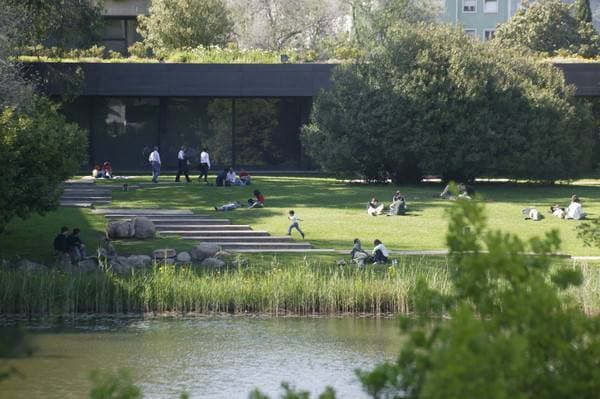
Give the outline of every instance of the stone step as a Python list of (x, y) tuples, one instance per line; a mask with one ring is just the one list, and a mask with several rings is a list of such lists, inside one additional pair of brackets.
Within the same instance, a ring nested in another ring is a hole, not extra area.
[(100, 209), (94, 210), (94, 213), (103, 214), (107, 216), (120, 214), (121, 215), (135, 215), (137, 216), (142, 215), (146, 216), (147, 215), (166, 216), (170, 217), (185, 216), (200, 216), (195, 214), (189, 210), (175, 209), (171, 209), (149, 208), (145, 209), (125, 208), (108, 208), (106, 209)]
[(61, 197), (60, 202), (61, 204), (66, 203), (64, 204), (85, 203), (100, 205), (109, 205), (113, 202), (109, 199), (110, 200), (92, 200), (83, 198), (79, 199), (62, 199)]
[[(202, 215), (189, 214), (181, 215), (173, 215), (155, 214), (149, 213), (145, 214), (121, 212), (122, 213), (115, 213), (105, 214), (105, 217), (109, 218), (142, 216), (145, 216), (151, 219), (162, 220), (186, 220), (199, 219), (203, 220), (208, 219), (213, 221), (212, 216)], [(224, 218), (219, 220), (225, 220)]]
[(182, 219), (160, 218), (151, 217), (143, 215), (122, 215), (120, 216), (114, 216), (106, 217), (107, 220), (115, 220), (130, 219), (136, 217), (142, 216), (146, 217), (152, 221), (156, 225), (190, 225), (223, 224), (230, 224), (230, 220), (226, 219), (197, 218)]
[[(187, 235), (183, 234), (179, 234), (182, 232), (172, 232), (173, 235), (181, 235), (181, 239), (195, 239), (195, 237), (249, 237), (270, 237), (269, 233), (265, 231), (247, 230), (211, 230), (209, 231), (194, 231)], [(163, 230), (160, 234), (166, 234)]]
[(59, 205), (63, 207), (75, 207), (88, 208), (92, 206), (93, 205), (89, 202), (68, 201), (67, 201), (60, 201)]
[(276, 242), (272, 243), (257, 243), (235, 242), (223, 242), (218, 244), (225, 250), (261, 250), (265, 251), (276, 250), (288, 250), (311, 249), (310, 243), (297, 243), (293, 242), (285, 243), (280, 243)]
[(224, 236), (222, 235), (218, 236), (214, 236), (198, 235), (196, 236), (190, 236), (182, 237), (182, 239), (189, 240), (194, 240), (202, 242), (227, 243), (237, 243), (241, 242), (248, 243), (281, 243), (292, 242), (291, 237), (287, 236)]
[(161, 232), (161, 234), (188, 236), (193, 235), (203, 235), (204, 232), (213, 231), (252, 231), (249, 226), (241, 225), (243, 226), (235, 225), (219, 225), (217, 226), (203, 226), (202, 228), (188, 229), (180, 229), (170, 228), (166, 229), (157, 227), (157, 231)]
[(94, 200), (112, 200), (112, 196), (96, 196), (76, 195), (65, 195), (61, 196), (62, 199), (74, 201), (82, 199), (87, 200), (93, 201)]

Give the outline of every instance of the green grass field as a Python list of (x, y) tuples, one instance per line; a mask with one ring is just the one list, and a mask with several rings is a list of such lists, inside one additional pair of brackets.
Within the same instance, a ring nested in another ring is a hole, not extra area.
[[(302, 220), (301, 227), (306, 234), (306, 239), (318, 248), (351, 249), (353, 238), (360, 238), (366, 248), (377, 237), (391, 250), (425, 250), (444, 249), (447, 224), (445, 212), (453, 203), (436, 197), (443, 187), (438, 183), (396, 187), (392, 185), (370, 185), (343, 182), (328, 178), (258, 176), (248, 187), (225, 187), (207, 186), (198, 182), (173, 184), (174, 176), (161, 176), (161, 183), (152, 186), (149, 176), (126, 180), (130, 184), (143, 183), (141, 187), (125, 192), (116, 188), (113, 193), (113, 207), (136, 208), (180, 208), (231, 219), (235, 223), (249, 224), (255, 229), (268, 231), (273, 235), (285, 235), (288, 225), (287, 212), (293, 208)], [(526, 238), (542, 235), (552, 229), (558, 229), (563, 243), (561, 252), (572, 255), (600, 255), (600, 248), (586, 248), (576, 236), (576, 226), (581, 222), (556, 219), (546, 212), (550, 204), (557, 203), (567, 206), (571, 194), (578, 194), (590, 218), (600, 217), (600, 178), (552, 186), (500, 183), (477, 184), (476, 188), (485, 200), (490, 226)], [(103, 235), (104, 219), (85, 209), (61, 209), (43, 216), (34, 216), (24, 221), (15, 219), (0, 236), (0, 258), (24, 257), (47, 261), (51, 255), (52, 240), (61, 225), (81, 228), (83, 238), (91, 249), (96, 248)], [(366, 205), (372, 195), (387, 204), (397, 188), (406, 195), (409, 212), (407, 216), (367, 216)], [(157, 247), (174, 247), (178, 249), (189, 249), (194, 243), (169, 237), (149, 242), (117, 242), (117, 249), (124, 253), (146, 253)], [(253, 189), (259, 189), (266, 197), (266, 208), (248, 210), (244, 208), (230, 212), (217, 214), (212, 207), (234, 200), (245, 201), (252, 196)], [(544, 215), (546, 219), (536, 222), (522, 220), (521, 208), (535, 205)], [(122, 184), (124, 180), (102, 181), (97, 184)]]

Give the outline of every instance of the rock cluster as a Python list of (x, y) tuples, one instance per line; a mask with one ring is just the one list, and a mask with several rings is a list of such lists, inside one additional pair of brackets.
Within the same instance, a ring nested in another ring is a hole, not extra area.
[(132, 219), (118, 220), (109, 222), (106, 227), (106, 234), (109, 239), (125, 239), (129, 238), (144, 239), (153, 239), (156, 234), (156, 228), (153, 222), (146, 217), (140, 216)]
[[(119, 275), (128, 275), (151, 267), (155, 264), (160, 265), (189, 265), (193, 267), (199, 267), (215, 269), (219, 269), (228, 265), (236, 267), (248, 267), (248, 259), (240, 259), (227, 252), (221, 251), (220, 247), (213, 243), (199, 243), (189, 252), (182, 251), (178, 253), (175, 249), (165, 248), (154, 250), (151, 255), (141, 255), (119, 256), (111, 242), (107, 239), (100, 250), (97, 257), (89, 257), (73, 265), (68, 255), (57, 257), (54, 268), (70, 273), (87, 272), (99, 270), (101, 265), (110, 269)], [(0, 266), (15, 269), (32, 272), (50, 270), (50, 268), (42, 264), (23, 259), (14, 262), (0, 261)]]

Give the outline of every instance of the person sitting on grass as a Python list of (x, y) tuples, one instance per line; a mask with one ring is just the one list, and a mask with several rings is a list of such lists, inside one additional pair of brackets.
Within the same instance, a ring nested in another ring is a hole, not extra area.
[(225, 185), (226, 185), (226, 179), (228, 171), (229, 170), (225, 169), (223, 171), (219, 173), (216, 177), (216, 181), (215, 182), (216, 186), (221, 187)]
[(302, 221), (296, 215), (294, 210), (290, 210), (288, 218), (291, 222), (290, 226), (289, 226), (287, 235), (291, 235), (292, 229), (294, 228), (299, 232), (303, 239), (304, 239), (305, 235), (299, 227), (299, 223), (297, 222)]
[(368, 204), (367, 213), (372, 216), (376, 216), (382, 214), (384, 208), (384, 204), (379, 202), (376, 198), (377, 197), (372, 197), (371, 201)]
[(402, 195), (400, 191), (396, 191), (396, 192), (393, 197), (392, 202), (389, 208), (388, 216), (395, 215), (405, 215), (406, 213), (406, 204), (404, 196)]
[(223, 211), (223, 212), (227, 211), (231, 211), (237, 208), (243, 207), (242, 206), (242, 205), (239, 201), (235, 201), (221, 206), (219, 207), (216, 206), (214, 207), (215, 211)]
[(111, 179), (113, 175), (112, 168), (112, 167), (109, 161), (105, 161), (103, 165), (103, 177), (109, 179)]
[(68, 238), (69, 228), (65, 226), (60, 228), (60, 232), (55, 238), (53, 244), (55, 256), (57, 258), (61, 258), (69, 255), (68, 241)]
[(384, 263), (388, 261), (389, 252), (385, 247), (382, 242), (378, 239), (374, 239), (374, 247), (372, 252), (373, 260), (373, 264)]
[(250, 185), (251, 183), (251, 178), (250, 174), (246, 171), (242, 169), (239, 174), (239, 178), (242, 184), (245, 185)]
[(577, 195), (572, 195), (571, 202), (566, 211), (565, 219), (579, 220), (585, 219), (587, 213), (583, 212), (581, 202)]
[(365, 266), (365, 262), (367, 262), (370, 258), (367, 252), (362, 249), (360, 240), (357, 237), (354, 241), (354, 245), (350, 253), (350, 254), (352, 261), (356, 262), (358, 266), (362, 268), (363, 267)]
[(95, 178), (102, 178), (103, 176), (102, 167), (101, 169), (100, 165), (95, 165), (94, 169), (92, 171), (92, 177)]
[(264, 207), (264, 203), (265, 199), (263, 195), (261, 194), (259, 190), (254, 190), (253, 194), (255, 197), (255, 199), (248, 199), (248, 207), (249, 209), (256, 208), (260, 208)]
[(550, 206), (550, 212), (552, 215), (561, 219), (564, 219), (566, 215), (566, 213), (565, 208), (561, 207), (557, 204)]
[(80, 228), (75, 228), (72, 232), (67, 238), (68, 251), (71, 258), (72, 263), (75, 264), (84, 259), (85, 257), (85, 246), (82, 241), (80, 237)]
[(229, 169), (226, 176), (225, 185), (230, 186), (240, 186), (244, 185), (241, 181), (237, 176), (235, 170), (234, 172), (233, 168), (229, 168)]

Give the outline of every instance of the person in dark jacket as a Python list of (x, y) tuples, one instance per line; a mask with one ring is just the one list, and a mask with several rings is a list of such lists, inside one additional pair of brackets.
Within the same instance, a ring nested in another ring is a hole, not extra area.
[(65, 226), (60, 228), (60, 232), (55, 238), (53, 244), (55, 255), (58, 256), (64, 255), (69, 253), (68, 248), (68, 241), (67, 243), (68, 238), (69, 228)]
[(223, 171), (216, 176), (216, 186), (220, 186), (220, 187), (224, 185), (225, 181), (228, 171), (228, 169), (224, 169)]

